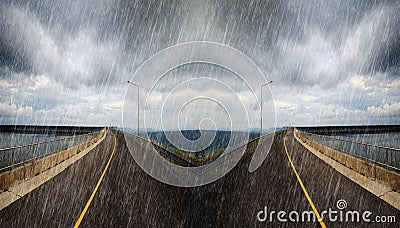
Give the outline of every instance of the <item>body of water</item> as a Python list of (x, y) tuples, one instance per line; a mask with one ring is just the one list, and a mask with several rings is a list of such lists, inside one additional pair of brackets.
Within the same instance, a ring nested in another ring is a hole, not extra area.
[[(371, 162), (386, 168), (397, 171), (400, 171), (400, 132), (388, 132), (390, 133), (368, 134), (349, 134), (325, 135), (329, 137), (324, 137), (320, 135), (311, 135), (310, 139), (321, 144), (366, 161)], [(333, 140), (336, 139), (348, 140), (349, 141)], [(370, 144), (376, 146), (365, 145)]]
[[(219, 150), (227, 147), (230, 142), (231, 146), (238, 145), (244, 141), (250, 138), (255, 138), (259, 136), (259, 133), (249, 132), (229, 131), (225, 131), (219, 130), (215, 131), (207, 130), (202, 133), (198, 130), (185, 130), (183, 131), (176, 131), (168, 132), (169, 135), (168, 138), (165, 132), (151, 132), (147, 135), (152, 139), (168, 147), (177, 149), (176, 146), (170, 140), (174, 141), (174, 137), (179, 137), (177, 136), (181, 134), (187, 139), (189, 144), (191, 144), (193, 152), (187, 151), (189, 153), (200, 153), (206, 155), (213, 153)], [(211, 137), (207, 137), (208, 134)], [(184, 146), (190, 147), (189, 145)], [(204, 148), (202, 149), (197, 149), (198, 148)]]
[(336, 138), (348, 140), (356, 142), (360, 142), (369, 144), (382, 146), (394, 148), (400, 148), (400, 132), (388, 132), (390, 133), (372, 134), (349, 134), (332, 136)]
[[(14, 166), (14, 168), (29, 162), (35, 159), (39, 159), (57, 152), (61, 151), (79, 144), (84, 142), (88, 140), (94, 136), (90, 135), (81, 135), (83, 136), (75, 135), (77, 136), (54, 134), (27, 134), (3, 132), (0, 132), (0, 172), (7, 170)], [(23, 147), (16, 147), (19, 146), (29, 145), (27, 144), (35, 144), (35, 145)], [(36, 144), (40, 142), (48, 142), (50, 143)], [(66, 140), (56, 140), (64, 138)]]
[(67, 137), (69, 137), (65, 135), (53, 134), (26, 134), (16, 133), (4, 132), (0, 132), (0, 148), (8, 148), (12, 147), (25, 145), (34, 143), (41, 142), (49, 141), (61, 138)]
[[(259, 133), (251, 131), (247, 132), (243, 131), (213, 130), (183, 130), (181, 131), (151, 131), (139, 134), (140, 137), (149, 138), (157, 145), (165, 150), (176, 154), (179, 156), (196, 163), (204, 165), (209, 163), (221, 156), (227, 149), (230, 151), (236, 149), (240, 146), (248, 142), (248, 140), (259, 137)], [(136, 134), (136, 131), (131, 131), (130, 133)]]

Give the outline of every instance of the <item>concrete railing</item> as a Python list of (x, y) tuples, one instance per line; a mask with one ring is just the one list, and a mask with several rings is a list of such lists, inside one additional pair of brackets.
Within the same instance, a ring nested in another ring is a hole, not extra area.
[[(375, 180), (396, 190), (396, 191), (400, 191), (400, 173), (395, 171), (396, 167), (388, 164), (383, 165), (383, 163), (375, 160), (370, 156), (368, 154), (368, 143), (366, 146), (357, 142), (353, 142), (346, 140), (339, 141), (339, 139), (334, 139), (336, 143), (337, 142), (347, 142), (347, 144), (362, 145), (366, 148), (365, 152), (364, 150), (356, 152), (347, 150), (344, 143), (338, 144), (343, 146), (338, 148), (334, 146), (330, 147), (319, 142), (317, 142), (319, 138), (323, 138), (325, 140), (334, 140), (330, 137), (312, 134), (294, 129), (295, 136), (305, 143), (329, 157), (347, 167), (365, 176)], [(358, 146), (355, 147), (351, 150), (358, 149)], [(367, 154), (367, 156), (362, 156), (359, 154)], [(338, 145), (333, 143), (330, 145)]]
[(162, 157), (169, 161), (181, 166), (188, 167), (196, 167), (204, 165), (212, 162), (225, 153), (225, 155), (227, 154), (240, 152), (243, 147), (254, 146), (253, 144), (256, 143), (258, 144), (259, 140), (263, 140), (271, 137), (277, 134), (284, 132), (284, 130), (281, 130), (246, 140), (239, 143), (235, 145), (229, 151), (225, 151), (226, 148), (222, 148), (218, 150), (203, 157), (196, 157), (190, 153), (164, 145), (155, 140), (151, 139), (144, 138), (140, 136), (126, 132), (117, 130), (121, 134), (125, 134), (130, 138), (134, 140), (140, 140), (146, 143), (151, 144)]
[(8, 148), (0, 148), (0, 172), (10, 170), (22, 165), (33, 162), (47, 156), (58, 153), (62, 151), (80, 144), (89, 140), (97, 136), (101, 131), (94, 132), (85, 134), (70, 136), (43, 142), (39, 142), (20, 146), (16, 146)]
[[(5, 190), (37, 175), (55, 166), (80, 152), (92, 145), (102, 138), (106, 132), (105, 128), (104, 130), (84, 135), (81, 135), (80, 139), (86, 139), (77, 141), (75, 141), (80, 143), (69, 144), (73, 146), (70, 147), (56, 147), (56, 150), (51, 150), (50, 149), (51, 153), (37, 156), (30, 157), (22, 163), (20, 161), (18, 168), (16, 165), (12, 165), (7, 168), (12, 170), (5, 171), (0, 174), (0, 192)], [(20, 148), (31, 148), (27, 151), (32, 151), (33, 146), (41, 145), (45, 143), (50, 143), (58, 145), (61, 145), (57, 143), (62, 139), (54, 140), (48, 142), (44, 142), (27, 145)], [(70, 137), (64, 139), (64, 140), (72, 138)]]

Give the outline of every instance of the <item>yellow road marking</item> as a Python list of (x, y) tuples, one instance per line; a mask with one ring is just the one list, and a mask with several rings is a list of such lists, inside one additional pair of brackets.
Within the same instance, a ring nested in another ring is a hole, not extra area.
[(105, 175), (111, 161), (113, 157), (115, 151), (116, 145), (116, 137), (114, 134), (114, 147), (112, 152), (99, 180), (98, 181), (96, 186), (92, 193), (83, 210), (80, 215), (80, 216), (74, 226), (74, 228), (78, 228), (84, 217), (95, 195)]
[(322, 228), (326, 228), (326, 226), (324, 222), (322, 220), (320, 215), (310, 197), (299, 175), (296, 170), (288, 152), (286, 145), (286, 138), (284, 135), (284, 146), (286, 153), (287, 156), (293, 170), (296, 176), (298, 181), (301, 186), (304, 193), (316, 216)]

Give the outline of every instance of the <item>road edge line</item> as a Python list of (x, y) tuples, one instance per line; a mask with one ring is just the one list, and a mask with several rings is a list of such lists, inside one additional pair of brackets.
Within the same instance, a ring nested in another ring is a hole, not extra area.
[(322, 228), (326, 228), (326, 226), (321, 217), (310, 197), (299, 175), (296, 170), (289, 154), (286, 145), (286, 138), (284, 135), (284, 146), (286, 153), (288, 159), (294, 172), (301, 187), (308, 201), (314, 212), (317, 217), (318, 221), (320, 224)]
[(84, 208), (74, 226), (74, 228), (78, 228), (80, 225), (91, 203), (102, 181), (107, 171), (112, 159), (115, 152), (116, 146), (116, 138), (115, 134), (111, 133), (114, 135), (114, 146), (113, 150), (105, 167), (91, 195)]
[[(305, 143), (303, 142), (294, 134), (294, 136), (299, 143), (318, 158), (325, 162), (327, 164), (338, 172), (369, 192), (392, 206), (400, 211), (400, 194), (389, 187), (371, 179), (349, 168), (329, 157)], [(381, 187), (381, 191), (374, 191), (372, 187), (373, 185), (377, 185)]]

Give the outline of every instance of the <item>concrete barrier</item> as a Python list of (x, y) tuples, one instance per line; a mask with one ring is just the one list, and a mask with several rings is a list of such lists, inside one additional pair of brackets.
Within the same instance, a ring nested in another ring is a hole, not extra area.
[(105, 130), (101, 130), (93, 139), (62, 151), (56, 154), (51, 155), (16, 168), (12, 170), (0, 173), (0, 193), (33, 177), (51, 168), (73, 156), (82, 151), (86, 148), (100, 140), (105, 133)]
[(400, 192), (400, 174), (398, 173), (384, 168), (357, 158), (343, 153), (339, 151), (323, 145), (309, 139), (300, 131), (296, 129), (294, 131), (296, 136), (302, 141), (323, 154), (329, 157), (347, 167), (361, 174), (393, 189), (396, 191)]

